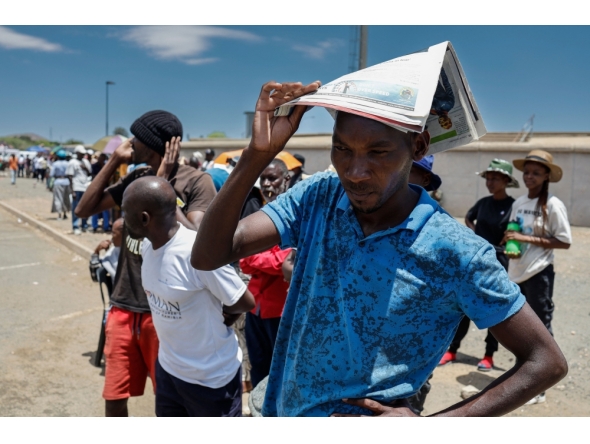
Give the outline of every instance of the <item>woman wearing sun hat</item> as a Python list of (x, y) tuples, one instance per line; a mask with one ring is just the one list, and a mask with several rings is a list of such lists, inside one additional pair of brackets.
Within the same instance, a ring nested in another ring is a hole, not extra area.
[[(560, 182), (563, 170), (553, 162), (553, 156), (544, 150), (533, 150), (525, 158), (513, 160), (514, 167), (523, 172), (523, 180), (528, 190), (528, 194), (520, 197), (513, 203), (510, 220), (519, 222), (521, 231), (506, 232), (503, 241), (514, 239), (520, 242), (521, 256), (516, 259), (510, 259), (508, 273), (511, 280), (518, 284), (528, 303), (553, 335), (551, 324), (554, 307), (552, 300), (555, 273), (553, 267), (554, 249), (568, 249), (572, 243), (571, 231), (565, 206), (561, 200), (549, 193), (549, 182)], [(531, 400), (529, 404), (544, 402), (546, 394), (542, 393)]]
[[(506, 269), (508, 265), (508, 259), (504, 253), (504, 248), (500, 246), (505, 232), (514, 199), (505, 192), (508, 187), (519, 188), (519, 183), (512, 175), (513, 167), (508, 161), (501, 159), (493, 159), (485, 171), (476, 173), (485, 179), (487, 188), (491, 195), (481, 199), (466, 213), (465, 222), (468, 227), (495, 247), (498, 260)], [(464, 317), (460, 324), (448, 350), (442, 358), (439, 365), (443, 365), (456, 361), (456, 354), (462, 341), (469, 329), (470, 321), (469, 317)], [(478, 364), (478, 371), (490, 371), (493, 367), (493, 355), (498, 349), (498, 342), (488, 330), (485, 341), (486, 347), (484, 358)]]

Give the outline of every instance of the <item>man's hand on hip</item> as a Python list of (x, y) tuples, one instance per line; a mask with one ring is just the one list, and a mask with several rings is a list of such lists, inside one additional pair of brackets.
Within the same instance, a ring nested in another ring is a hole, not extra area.
[[(367, 398), (360, 398), (358, 399), (342, 399), (345, 403), (366, 409), (373, 412), (373, 416), (386, 417), (418, 417), (421, 415), (414, 413), (406, 399), (395, 401), (389, 405), (383, 404), (377, 401)], [(370, 416), (372, 415), (357, 415), (349, 414), (333, 413), (331, 417), (357, 417)]]

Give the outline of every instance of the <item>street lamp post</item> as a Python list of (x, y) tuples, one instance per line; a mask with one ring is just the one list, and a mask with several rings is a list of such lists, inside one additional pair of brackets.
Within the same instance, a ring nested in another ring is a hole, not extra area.
[(108, 119), (109, 111), (109, 85), (113, 85), (116, 83), (112, 81), (106, 81), (106, 134), (104, 135), (108, 136), (109, 134), (109, 123)]

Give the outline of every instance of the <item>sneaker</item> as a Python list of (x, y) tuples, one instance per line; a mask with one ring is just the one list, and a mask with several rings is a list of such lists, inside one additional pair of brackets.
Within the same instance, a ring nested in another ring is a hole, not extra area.
[(82, 232), (81, 231), (79, 228), (76, 228), (73, 230), (73, 234), (76, 235), (81, 235)]
[(546, 397), (545, 392), (542, 393), (536, 396), (524, 404), (526, 405), (530, 405), (543, 403), (546, 401)]
[(456, 362), (456, 353), (453, 353), (449, 351), (447, 351), (443, 356), (440, 361), (438, 365), (439, 366), (443, 366), (450, 363), (455, 362)]
[(478, 363), (477, 368), (479, 371), (486, 372), (490, 371), (493, 367), (493, 358), (490, 356), (484, 356), (484, 358)]

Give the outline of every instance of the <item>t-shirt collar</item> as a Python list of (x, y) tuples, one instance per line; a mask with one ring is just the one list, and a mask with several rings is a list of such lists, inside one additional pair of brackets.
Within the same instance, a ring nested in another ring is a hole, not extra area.
[[(377, 233), (371, 236), (387, 234), (403, 229), (414, 231), (420, 230), (434, 213), (438, 207), (438, 203), (430, 197), (427, 191), (417, 185), (409, 184), (412, 189), (420, 194), (419, 200), (410, 215), (399, 225)], [(348, 211), (352, 213), (354, 211), (345, 190), (342, 187), (342, 193), (337, 204), (337, 209), (343, 213)]]

